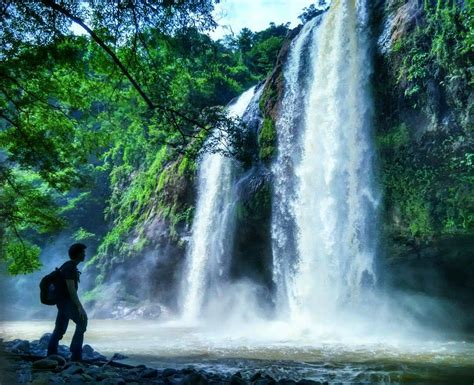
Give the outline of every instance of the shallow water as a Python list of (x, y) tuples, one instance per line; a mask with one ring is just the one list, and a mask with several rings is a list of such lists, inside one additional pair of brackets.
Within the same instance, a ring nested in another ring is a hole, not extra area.
[[(253, 327), (254, 333), (250, 335), (248, 325), (243, 325), (240, 331), (234, 324), (233, 330), (217, 327), (185, 327), (175, 323), (159, 324), (149, 321), (90, 320), (85, 342), (107, 356), (119, 351), (129, 357), (125, 362), (135, 364), (142, 363), (155, 368), (193, 366), (215, 372), (233, 373), (239, 370), (245, 376), (250, 376), (258, 370), (266, 372), (275, 378), (309, 379), (327, 381), (331, 384), (378, 383), (387, 384), (474, 384), (474, 343), (465, 341), (417, 340), (403, 341), (393, 339), (382, 342), (374, 339), (368, 342), (353, 340), (348, 342), (321, 336), (319, 341), (307, 334), (296, 335), (285, 330), (281, 324), (268, 322), (268, 328)], [(53, 321), (14, 321), (0, 323), (0, 337), (6, 340), (18, 338), (32, 340), (36, 339), (53, 328)], [(68, 345), (74, 329), (72, 324), (62, 342)]]

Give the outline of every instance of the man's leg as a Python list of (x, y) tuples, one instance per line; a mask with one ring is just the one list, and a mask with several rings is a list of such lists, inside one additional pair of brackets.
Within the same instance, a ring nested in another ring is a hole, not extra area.
[(70, 347), (71, 355), (72, 353), (71, 360), (74, 361), (82, 361), (82, 349), (84, 334), (87, 328), (87, 320), (80, 317), (78, 309), (74, 305), (71, 314), (71, 319), (75, 322), (76, 326), (75, 332), (72, 339)]
[(68, 327), (69, 317), (65, 309), (58, 305), (58, 313), (56, 318), (55, 327), (50, 339), (48, 346), (48, 355), (57, 354), (59, 341), (61, 340)]

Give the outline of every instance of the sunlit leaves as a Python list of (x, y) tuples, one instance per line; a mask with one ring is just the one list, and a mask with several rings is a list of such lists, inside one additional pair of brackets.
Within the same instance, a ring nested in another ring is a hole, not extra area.
[(40, 249), (39, 247), (25, 241), (12, 241), (7, 244), (5, 248), (4, 253), (0, 253), (0, 259), (3, 259), (7, 266), (8, 272), (13, 275), (21, 274), (25, 274), (33, 272), (41, 267), (41, 262), (39, 261)]

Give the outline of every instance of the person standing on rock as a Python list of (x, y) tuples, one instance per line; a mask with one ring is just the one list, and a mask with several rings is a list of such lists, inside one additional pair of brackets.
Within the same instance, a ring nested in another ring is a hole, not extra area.
[(48, 346), (48, 355), (57, 354), (59, 341), (61, 340), (67, 329), (70, 319), (77, 325), (70, 345), (71, 357), (72, 361), (82, 361), (82, 346), (88, 320), (87, 315), (78, 297), (77, 291), (78, 287), (80, 273), (77, 268), (78, 264), (84, 261), (86, 245), (79, 243), (71, 245), (68, 252), (70, 259), (61, 266), (60, 270), (63, 281), (60, 292), (61, 294), (57, 304), (58, 312), (55, 323), (55, 328), (51, 336)]

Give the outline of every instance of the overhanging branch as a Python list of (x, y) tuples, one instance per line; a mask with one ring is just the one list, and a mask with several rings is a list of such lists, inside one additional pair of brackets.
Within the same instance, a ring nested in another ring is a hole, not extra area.
[(149, 97), (146, 94), (117, 56), (105, 43), (81, 18), (77, 17), (72, 14), (66, 9), (60, 5), (51, 0), (42, 0), (43, 4), (59, 12), (82, 27), (101, 48), (110, 56), (113, 61), (120, 69), (132, 84), (133, 86), (147, 104), (149, 108), (154, 109), (156, 107)]

